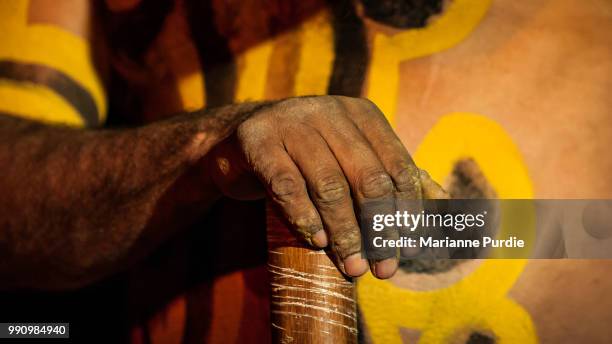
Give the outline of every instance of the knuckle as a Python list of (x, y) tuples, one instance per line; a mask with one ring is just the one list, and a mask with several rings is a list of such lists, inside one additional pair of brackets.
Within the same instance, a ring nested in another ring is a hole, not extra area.
[(325, 95), (321, 96), (314, 96), (290, 98), (286, 99), (279, 103), (279, 109), (278, 113), (282, 114), (283, 118), (287, 116), (285, 115), (290, 113), (291, 119), (301, 123), (316, 124), (321, 123), (323, 118), (328, 118), (346, 113), (345, 107), (341, 100), (334, 96)]
[(332, 232), (332, 243), (333, 249), (337, 252), (339, 256), (343, 259), (355, 253), (360, 252), (361, 248), (361, 236), (358, 229), (351, 223), (349, 223)]
[(329, 114), (329, 115), (342, 113), (344, 110), (342, 102), (338, 98), (334, 96), (324, 95), (326, 96), (319, 96), (312, 99), (317, 99), (313, 103), (313, 107), (312, 109), (315, 114)]
[(327, 102), (327, 113), (334, 115), (343, 114), (347, 112), (343, 102), (337, 97), (333, 96), (326, 96), (328, 97)]
[(316, 198), (319, 203), (330, 205), (338, 204), (348, 197), (348, 186), (343, 176), (338, 173), (333, 173), (319, 178), (315, 181), (314, 188)]
[(296, 219), (293, 223), (296, 228), (298, 232), (307, 237), (309, 237), (319, 231), (323, 229), (322, 225), (320, 221), (317, 217), (313, 216), (308, 216), (302, 217)]
[(392, 173), (396, 188), (400, 192), (408, 192), (415, 191), (419, 182), (418, 171), (414, 168), (399, 165), (401, 166), (397, 168)]
[(366, 108), (371, 110), (375, 110), (378, 111), (378, 107), (377, 106), (374, 102), (367, 98), (356, 98), (359, 103)]
[(300, 184), (297, 178), (291, 174), (285, 173), (274, 176), (270, 179), (270, 190), (273, 196), (277, 199), (281, 201), (285, 201), (290, 200), (294, 198), (300, 194)]
[(283, 100), (278, 103), (277, 107), (281, 109), (282, 110), (278, 112), (288, 112), (292, 113), (296, 112), (293, 110), (303, 108), (308, 102), (308, 97), (303, 97), (297, 98), (299, 97), (294, 97), (292, 98), (287, 98)]
[(366, 110), (362, 112), (367, 116), (378, 116), (382, 115), (382, 113), (378, 107), (374, 102), (367, 98), (354, 98), (354, 100), (358, 105), (361, 109)]
[(377, 198), (385, 196), (391, 194), (393, 191), (393, 184), (389, 176), (386, 172), (378, 170), (363, 173), (359, 183), (362, 194), (367, 198)]
[(322, 95), (315, 98), (317, 99), (319, 104), (325, 106), (325, 107), (338, 106), (342, 103), (339, 97), (331, 95)]

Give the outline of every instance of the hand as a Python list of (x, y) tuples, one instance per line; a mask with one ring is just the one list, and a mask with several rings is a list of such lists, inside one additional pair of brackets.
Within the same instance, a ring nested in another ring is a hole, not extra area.
[[(348, 276), (359, 276), (366, 272), (368, 264), (361, 254), (361, 238), (356, 212), (363, 211), (369, 200), (419, 199), (424, 194), (444, 193), (440, 188), (416, 167), (410, 156), (379, 109), (371, 102), (365, 99), (331, 96), (319, 96), (286, 99), (263, 107), (240, 125), (233, 135), (217, 146), (206, 158), (212, 165), (212, 180), (226, 196), (238, 199), (257, 199), (267, 194), (282, 210), (287, 220), (308, 243), (320, 248), (330, 245), (339, 266)], [(398, 264), (397, 254), (393, 252), (382, 260), (370, 262), (373, 273), (380, 278), (389, 278), (394, 274)], [(394, 213), (394, 202), (387, 202), (389, 209), (376, 208), (378, 212)], [(396, 231), (385, 234), (392, 239), (400, 236)]]

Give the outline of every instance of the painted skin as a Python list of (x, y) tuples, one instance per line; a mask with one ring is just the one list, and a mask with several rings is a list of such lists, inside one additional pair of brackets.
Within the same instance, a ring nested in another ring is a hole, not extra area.
[[(453, 113), (462, 113), (459, 118), (489, 118), (471, 122), (476, 129), (498, 128), (501, 133), (497, 138), (511, 138), (506, 150), (520, 154), (515, 180), (522, 180), (527, 170), (528, 180), (514, 197), (563, 198), (604, 198), (612, 195), (612, 188), (606, 175), (612, 165), (605, 152), (611, 132), (609, 114), (610, 102), (604, 93), (609, 85), (611, 44), (605, 34), (609, 25), (609, 3), (593, 0), (590, 5), (569, 1), (544, 1), (518, 5), (508, 1), (494, 1), (477, 27), (457, 47), (400, 63), (396, 110), (387, 111), (393, 118), (401, 139), (416, 156), (417, 162), (435, 170), (438, 163), (421, 160), (418, 156), (431, 155), (431, 150), (420, 154), (423, 140), (442, 119)], [(512, 286), (509, 295), (527, 310), (542, 342), (592, 342), (611, 336), (609, 328), (599, 320), (608, 318), (610, 306), (605, 300), (612, 281), (600, 277), (610, 273), (610, 264), (603, 262), (539, 261), (521, 265), (497, 266), (496, 273), (513, 275), (506, 286)], [(288, 32), (269, 44), (265, 43), (248, 50), (241, 49), (238, 38), (233, 48), (244, 53), (239, 58), (240, 74), (237, 100), (254, 99), (325, 92), (327, 84), (321, 82), (329, 72), (330, 27), (324, 20), (318, 24), (308, 21), (296, 31)], [(202, 106), (203, 77), (193, 71), (199, 67), (191, 43), (180, 40), (182, 18), (174, 14), (158, 42), (161, 48), (148, 55), (148, 62), (182, 62), (168, 63), (170, 79), (140, 85), (147, 109), (144, 115), (150, 119), (185, 108)], [(442, 275), (399, 275), (391, 282), (404, 288), (436, 290), (446, 285), (455, 285), (479, 267), (467, 264)], [(267, 65), (266, 76), (259, 72), (263, 61), (276, 61), (288, 57), (303, 60), (302, 69), (277, 63)], [(308, 40), (298, 52), (288, 48), (300, 34), (318, 37), (318, 41)], [(159, 85), (176, 82), (179, 102), (167, 101), (169, 90)], [(295, 74), (294, 81), (284, 84), (269, 76), (288, 75)], [(488, 331), (468, 322), (458, 335), (466, 335), (471, 330)], [(185, 305), (177, 300), (174, 314), (181, 319)], [(432, 176), (444, 182), (446, 169), (442, 168)], [(492, 311), (502, 311), (498, 303), (484, 304)], [(498, 190), (504, 186), (491, 181), (501, 198), (508, 195)], [(435, 314), (435, 307), (421, 300), (421, 305)], [(218, 287), (219, 297), (233, 290)], [(368, 23), (369, 29), (392, 30)], [(447, 312), (461, 319), (462, 315), (455, 309)], [(590, 297), (582, 298), (582, 291), (589, 289)], [(450, 135), (447, 125), (437, 129)], [(472, 290), (485, 287), (482, 283), (472, 285)], [(242, 304), (236, 304), (235, 312), (241, 312)], [(177, 328), (166, 325), (169, 333)], [(162, 324), (157, 333), (165, 334)], [(429, 145), (434, 149), (443, 141)], [(486, 173), (487, 165), (485, 161), (481, 164)], [(494, 278), (485, 283), (498, 283)], [(500, 300), (509, 300), (504, 293)], [(318, 35), (311, 30), (328, 34)], [(447, 157), (446, 162), (458, 157)]]

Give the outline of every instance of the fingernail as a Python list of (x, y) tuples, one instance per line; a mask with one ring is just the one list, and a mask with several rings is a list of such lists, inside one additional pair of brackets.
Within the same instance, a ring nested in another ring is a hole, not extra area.
[(348, 257), (343, 261), (344, 265), (344, 269), (347, 275), (355, 277), (363, 275), (367, 271), (368, 267), (367, 260), (363, 259), (360, 253), (352, 255)]
[(312, 243), (316, 246), (320, 248), (326, 248), (328, 244), (327, 235), (324, 230), (319, 230), (319, 231), (315, 233), (312, 237)]
[(392, 277), (397, 269), (398, 265), (397, 259), (393, 258), (389, 258), (375, 263), (373, 267), (373, 272), (376, 277), (382, 279), (386, 279)]

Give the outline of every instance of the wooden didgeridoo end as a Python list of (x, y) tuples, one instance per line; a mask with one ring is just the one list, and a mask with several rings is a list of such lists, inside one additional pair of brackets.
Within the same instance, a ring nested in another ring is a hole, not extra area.
[(274, 343), (357, 343), (357, 316), (354, 284), (342, 275), (324, 251), (308, 248), (298, 240), (287, 226), (274, 206), (267, 204), (268, 256), (268, 265), (271, 287), (271, 316), (272, 338)]

